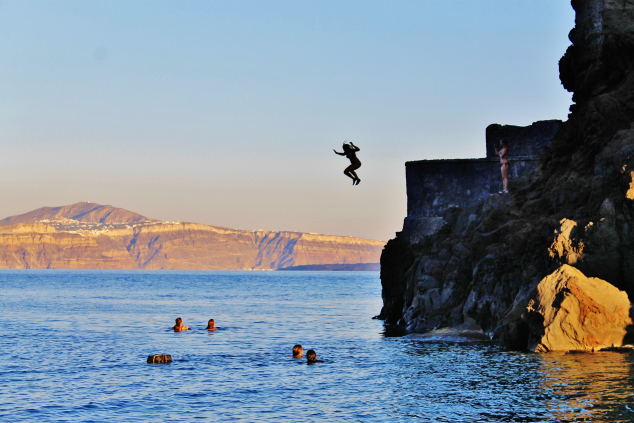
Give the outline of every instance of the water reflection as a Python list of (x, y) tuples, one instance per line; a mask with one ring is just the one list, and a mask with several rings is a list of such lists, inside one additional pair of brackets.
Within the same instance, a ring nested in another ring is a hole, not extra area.
[(632, 355), (608, 352), (573, 354), (553, 353), (540, 355), (541, 364), (539, 371), (543, 390), (557, 400), (547, 404), (548, 408), (557, 422), (578, 421), (630, 422), (634, 419), (633, 359)]
[[(176, 415), (178, 421), (307, 421), (536, 422), (634, 422), (632, 399), (632, 357), (615, 353), (572, 355), (507, 353), (488, 343), (422, 342), (402, 337), (402, 327), (387, 327), (371, 317), (381, 308), (379, 274), (315, 273), (131, 272), (26, 272), (0, 272), (0, 309), (20, 325), (20, 332), (7, 331), (3, 336), (0, 366), (0, 421), (165, 421)], [(325, 364), (310, 367), (289, 357), (293, 344), (315, 349)], [(170, 353), (174, 361), (170, 366), (149, 366), (145, 360), (150, 353)], [(178, 315), (193, 325), (191, 331), (176, 334), (170, 328)], [(203, 328), (212, 315), (222, 328), (212, 334)]]
[[(503, 352), (495, 345), (411, 341), (401, 338), (402, 355), (395, 356), (396, 363), (391, 369), (396, 379), (391, 382), (401, 396), (396, 401), (397, 417), (410, 416), (428, 421), (477, 422), (633, 422), (634, 418), (633, 356), (613, 353), (577, 354), (529, 354)], [(396, 342), (395, 338), (385, 338), (386, 342)]]

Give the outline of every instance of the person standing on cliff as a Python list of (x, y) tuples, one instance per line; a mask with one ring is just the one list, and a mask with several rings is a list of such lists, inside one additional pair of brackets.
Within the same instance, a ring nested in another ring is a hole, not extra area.
[(496, 147), (495, 150), (496, 154), (500, 156), (501, 168), (501, 172), (503, 183), (503, 191), (498, 192), (501, 194), (508, 194), (508, 170), (510, 166), (508, 159), (509, 148), (508, 148), (506, 140), (502, 139), (500, 142), (501, 149), (499, 152)]
[(342, 156), (346, 156), (350, 161), (351, 165), (344, 170), (344, 174), (352, 179), (353, 185), (358, 185), (361, 180), (358, 177), (355, 171), (357, 169), (361, 166), (361, 162), (356, 156), (356, 152), (361, 150), (351, 142), (349, 144), (345, 142), (343, 144), (343, 151), (344, 152), (340, 153), (333, 149), (335, 153)]

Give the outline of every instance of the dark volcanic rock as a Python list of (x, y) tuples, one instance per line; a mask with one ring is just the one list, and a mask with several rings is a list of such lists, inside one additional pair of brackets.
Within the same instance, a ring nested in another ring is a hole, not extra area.
[(515, 157), (537, 157), (549, 146), (551, 141), (561, 127), (562, 122), (558, 120), (551, 120), (537, 122), (527, 127), (522, 127), (507, 125), (491, 124), (486, 129), (486, 147), (487, 157), (492, 157), (497, 159), (495, 152), (495, 148), (500, 149), (499, 141), (504, 138), (506, 140), (510, 150), (509, 157), (511, 160)]
[(454, 169), (437, 162), (407, 162), (408, 215), (403, 231), (387, 244), (381, 258), (384, 307), (380, 315), (390, 323), (398, 322), (412, 332), (421, 332), (473, 322), (510, 348), (525, 349), (529, 323), (521, 318), (538, 283), (562, 265), (575, 266), (588, 277), (600, 278), (633, 296), (634, 292), (634, 0), (574, 0), (572, 4), (576, 12), (576, 25), (569, 35), (573, 43), (559, 63), (563, 87), (574, 92), (569, 121), (521, 128), (492, 125), (487, 129), (487, 157), (497, 138), (506, 137), (514, 142), (520, 152), (539, 156), (526, 161), (532, 165), (521, 173), (510, 175), (511, 195), (495, 195), (500, 169), (492, 160), (490, 169), (486, 169), (486, 160), (449, 163)]

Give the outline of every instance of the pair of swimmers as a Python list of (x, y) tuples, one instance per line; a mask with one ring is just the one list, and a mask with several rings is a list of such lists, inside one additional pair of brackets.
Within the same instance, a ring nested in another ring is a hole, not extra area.
[[(173, 328), (174, 332), (180, 332), (189, 330), (189, 328), (187, 325), (183, 325), (183, 319), (179, 317), (175, 319), (175, 325)], [(210, 319), (207, 326), (206, 330), (210, 331), (214, 331), (219, 329), (215, 327), (215, 323), (214, 319)]]
[[(317, 359), (317, 356), (315, 351), (311, 349), (307, 351), (306, 356), (307, 360), (307, 364), (323, 363), (323, 361)], [(173, 328), (174, 332), (180, 332), (189, 330), (189, 327), (187, 325), (183, 325), (183, 319), (179, 317), (175, 319), (175, 324)], [(293, 358), (301, 359), (303, 352), (303, 347), (297, 343), (292, 350)], [(206, 330), (211, 331), (217, 330), (214, 319), (210, 319), (207, 326)]]
[[(306, 354), (307, 364), (323, 363), (323, 361), (319, 360), (317, 360), (317, 356), (315, 351), (311, 349), (309, 350), (308, 350)], [(302, 358), (303, 351), (303, 347), (299, 344), (297, 344), (292, 348), (293, 358), (300, 359)]]

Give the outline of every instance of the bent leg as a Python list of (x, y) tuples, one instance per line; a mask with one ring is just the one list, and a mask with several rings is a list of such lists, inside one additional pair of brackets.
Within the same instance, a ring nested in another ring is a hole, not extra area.
[(343, 173), (347, 176), (354, 180), (356, 179), (356, 176), (353, 176), (354, 171), (350, 168), (353, 166), (350, 166), (346, 168)]

